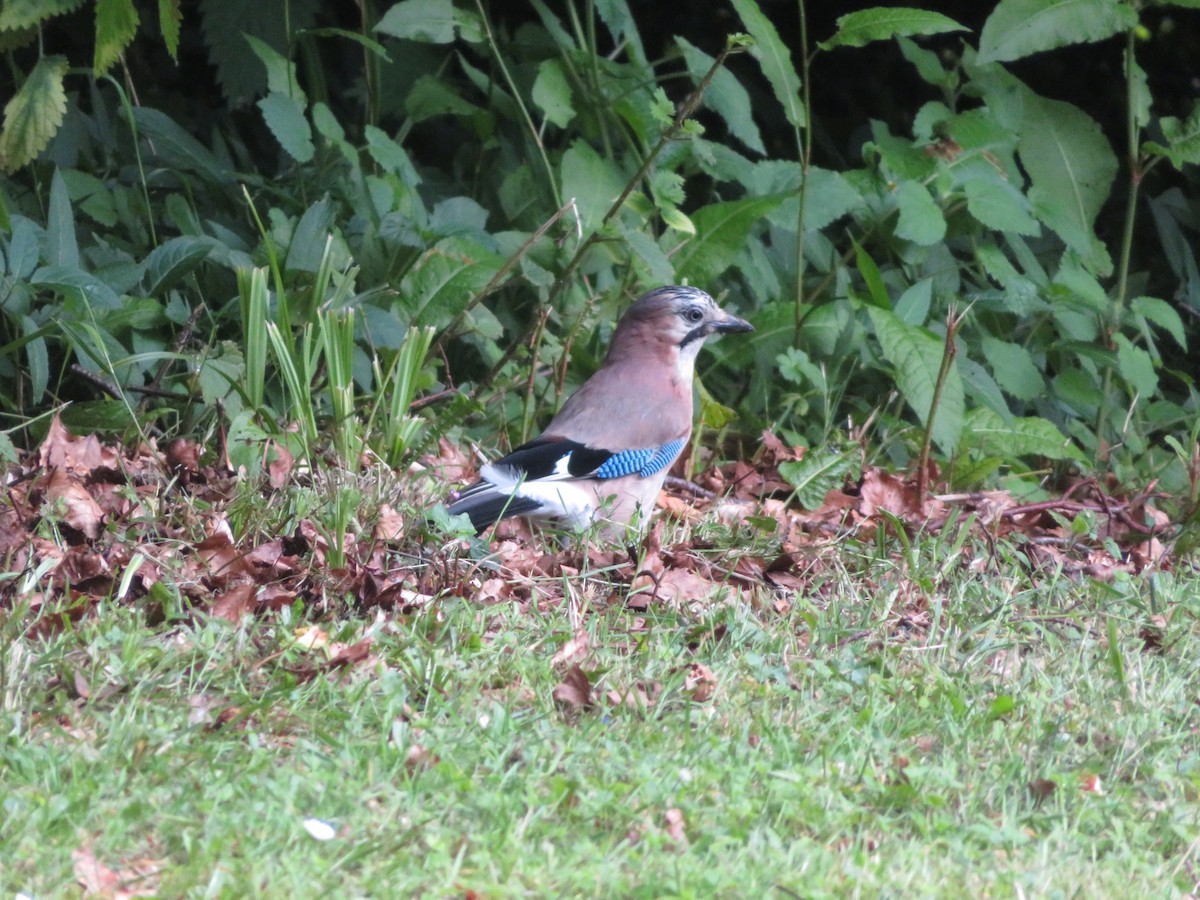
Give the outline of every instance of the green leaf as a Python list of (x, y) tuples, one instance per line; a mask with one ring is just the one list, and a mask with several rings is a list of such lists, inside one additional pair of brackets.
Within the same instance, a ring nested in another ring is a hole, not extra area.
[(40, 402), (48, 387), (49, 377), (49, 367), (48, 350), (44, 338), (35, 335), (39, 333), (39, 327), (29, 316), (23, 315), (20, 318), (23, 334), (27, 341), (25, 345), (26, 360), (31, 384), (31, 402)]
[(899, 210), (899, 219), (895, 232), (897, 236), (924, 246), (936, 244), (944, 238), (946, 231), (946, 223), (941, 209), (931, 195), (928, 189), (918, 182), (912, 181), (903, 181), (898, 187), (896, 193)]
[(979, 406), (967, 415), (963, 435), (964, 451), (984, 457), (1002, 457), (1010, 460), (1018, 457), (1033, 456), (1056, 460), (1072, 460), (1083, 462), (1085, 458), (1078, 448), (1053, 423), (1038, 417), (1015, 417), (1006, 421), (993, 411)]
[(61, 56), (41, 57), (21, 87), (5, 106), (3, 129), (0, 133), (0, 166), (11, 172), (27, 164), (46, 148), (64, 120), (66, 109), (66, 98), (63, 83), (68, 66), (67, 58)]
[(868, 296), (871, 302), (878, 308), (890, 311), (892, 307), (891, 299), (880, 269), (868, 252), (860, 245), (855, 242), (856, 266), (868, 289)]
[(46, 261), (51, 266), (58, 266), (78, 269), (80, 262), (80, 255), (77, 241), (74, 216), (69, 197), (67, 184), (61, 172), (57, 168), (52, 177), (47, 216), (46, 235), (47, 242), (46, 253)]
[(0, 6), (0, 31), (15, 31), (39, 25), (56, 16), (70, 12), (82, 5), (85, 0), (5, 0)]
[(451, 0), (403, 0), (391, 7), (375, 27), (375, 30), (393, 37), (402, 38), (423, 43), (444, 44), (453, 42), (457, 34), (469, 42), (477, 42), (482, 39), (482, 28), (477, 15), (472, 11), (456, 9)]
[(1142, 348), (1135, 346), (1124, 334), (1118, 334), (1113, 337), (1117, 347), (1117, 358), (1118, 370), (1123, 379), (1142, 401), (1154, 396), (1158, 389), (1158, 377), (1150, 354)]
[(1117, 159), (1099, 126), (1091, 117), (1071, 104), (1047, 99), (1025, 90), (1018, 148), (1022, 163), (1032, 179), (1029, 195), (1036, 216), (1082, 257), (1091, 270), (1103, 276), (1110, 273), (1113, 265), (1104, 247), (1094, 235), (1093, 226), (1100, 209), (1109, 196), (1118, 167)]
[(208, 149), (162, 112), (145, 106), (136, 106), (132, 112), (141, 137), (145, 139), (154, 159), (174, 170), (195, 173), (215, 184), (234, 184), (235, 178), (234, 173)]
[(985, 335), (982, 341), (982, 351), (991, 368), (992, 373), (996, 381), (1005, 392), (1018, 399), (1029, 401), (1045, 395), (1045, 382), (1030, 353), (1024, 346)]
[(782, 105), (788, 122), (795, 128), (807, 128), (807, 115), (801, 100), (801, 83), (791, 59), (790, 51), (780, 38), (774, 25), (761, 11), (755, 0), (732, 0), (734, 7), (747, 30), (755, 42), (752, 53), (757, 59), (775, 95)]
[(696, 237), (686, 243), (675, 255), (673, 260), (678, 278), (687, 280), (689, 284), (701, 286), (708, 284), (732, 264), (736, 255), (744, 247), (751, 229), (783, 200), (785, 196), (779, 194), (711, 204), (698, 210), (690, 216), (696, 230)]
[[(944, 350), (944, 341), (922, 329), (909, 325), (887, 310), (869, 306), (869, 313), (884, 356), (892, 365), (900, 392), (923, 425), (928, 421)], [(965, 406), (963, 382), (956, 368), (952, 365), (944, 383), (933, 425), (932, 438), (947, 456), (954, 451), (963, 429)]]
[(953, 71), (948, 70), (944, 67), (938, 54), (933, 51), (923, 48), (910, 39), (902, 36), (896, 39), (903, 55), (907, 61), (914, 65), (921, 79), (932, 85), (939, 87), (953, 87), (956, 83), (957, 78)]
[(1162, 299), (1148, 296), (1140, 296), (1133, 299), (1130, 304), (1131, 310), (1168, 333), (1182, 349), (1187, 349), (1187, 341), (1183, 322), (1175, 308)]
[(329, 196), (325, 195), (322, 199), (312, 203), (301, 217), (292, 234), (284, 268), (289, 271), (303, 271), (316, 273), (320, 267), (325, 251), (326, 242), (333, 224), (334, 211)]
[(973, 178), (965, 182), (963, 186), (968, 212), (986, 228), (1032, 236), (1040, 235), (1041, 227), (1030, 211), (1031, 206), (1024, 194), (1008, 182), (997, 177), (996, 179), (984, 178)]
[(139, 22), (139, 17), (132, 0), (96, 0), (96, 29), (94, 63), (94, 72), (98, 75), (104, 74), (116, 62), (135, 36)]
[(809, 510), (819, 509), (830, 490), (841, 488), (852, 468), (854, 461), (850, 454), (824, 448), (808, 450), (800, 461), (786, 461), (779, 465), (780, 475), (796, 489), (797, 499), (803, 507)]
[(1135, 125), (1140, 129), (1144, 128), (1149, 124), (1151, 116), (1152, 96), (1148, 85), (1147, 74), (1131, 53), (1126, 58), (1126, 68), (1125, 75), (1130, 87), (1131, 111)]
[(586, 232), (598, 227), (602, 219), (625, 188), (625, 177), (617, 164), (602, 158), (586, 141), (576, 140), (563, 156), (561, 167), (561, 189), (564, 200), (574, 199), (583, 228)]
[(303, 106), (307, 106), (307, 97), (299, 83), (295, 64), (272, 46), (266, 42), (250, 34), (245, 34), (244, 37), (256, 56), (261, 60), (266, 70), (268, 92), (281, 94), (293, 98)]
[(177, 61), (182, 19), (181, 0), (158, 0), (160, 29), (162, 34), (165, 47), (173, 60)]
[(981, 33), (978, 60), (981, 64), (1019, 59), (1035, 53), (1064, 46), (1098, 41), (1135, 27), (1139, 21), (1133, 4), (1120, 0), (1001, 0), (986, 21)]
[(410, 325), (430, 325), (440, 328), (446, 327), (464, 310), (495, 274), (504, 263), (504, 259), (474, 242), (458, 238), (448, 238), (439, 243), (433, 252), (426, 255), (403, 279), (400, 286), (401, 303), (408, 314)]
[(422, 75), (414, 84), (405, 100), (405, 111), (412, 119), (414, 124), (438, 115), (474, 115), (482, 111), (479, 107), (462, 98), (461, 94), (431, 75)]
[(943, 14), (915, 8), (888, 7), (863, 10), (841, 16), (837, 21), (837, 32), (828, 40), (817, 45), (822, 49), (828, 50), (841, 46), (860, 47), (874, 41), (889, 39), (896, 36), (927, 35), (970, 30)]
[(315, 153), (311, 126), (304, 114), (304, 108), (298, 101), (283, 93), (273, 92), (256, 102), (258, 107), (268, 128), (284, 150), (296, 161), (302, 163), (311, 161)]
[[(732, 135), (752, 150), (765, 155), (766, 151), (761, 135), (752, 115), (752, 103), (748, 92), (728, 69), (722, 68), (717, 71), (703, 97), (704, 104), (723, 119)], [(690, 76), (697, 84), (710, 69), (716, 59), (677, 35), (675, 40), (681, 51)]]
[(411, 187), (416, 187), (422, 180), (405, 149), (377, 126), (365, 125), (364, 132), (368, 151), (373, 159), (386, 171), (399, 176), (403, 183)]
[(167, 241), (156, 248), (147, 256), (144, 263), (148, 287), (147, 291), (150, 296), (161, 297), (177, 285), (206, 259), (211, 251), (213, 243), (211, 239), (188, 236), (178, 236)]
[(1181, 120), (1175, 117), (1164, 117), (1159, 121), (1168, 144), (1164, 146), (1155, 142), (1144, 142), (1143, 152), (1150, 152), (1167, 157), (1176, 168), (1181, 168), (1185, 164), (1200, 164), (1200, 102), (1193, 107), (1192, 112), (1186, 120)]
[(532, 90), (532, 100), (544, 112), (546, 120), (563, 129), (575, 115), (570, 85), (558, 60), (548, 59), (540, 62)]
[(76, 267), (68, 265), (47, 265), (34, 272), (30, 280), (31, 284), (54, 290), (82, 305), (97, 311), (117, 310), (122, 306), (121, 298), (106, 284), (95, 276)]

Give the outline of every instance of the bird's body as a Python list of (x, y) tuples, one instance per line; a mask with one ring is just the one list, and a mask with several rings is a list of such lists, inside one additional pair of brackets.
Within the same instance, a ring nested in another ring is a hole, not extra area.
[(751, 331), (750, 324), (721, 310), (707, 293), (692, 287), (669, 286), (653, 290), (638, 300), (619, 322), (607, 357), (601, 367), (564, 405), (540, 437), (521, 446), (504, 457), (481, 468), (481, 479), (460, 493), (448, 509), (453, 514), (467, 513), (478, 532), (502, 518), (516, 515), (557, 519), (577, 530), (601, 520), (608, 534), (617, 536), (629, 526), (645, 525), (670, 466), (686, 445), (692, 429), (692, 385), (696, 355), (707, 337), (715, 333)]

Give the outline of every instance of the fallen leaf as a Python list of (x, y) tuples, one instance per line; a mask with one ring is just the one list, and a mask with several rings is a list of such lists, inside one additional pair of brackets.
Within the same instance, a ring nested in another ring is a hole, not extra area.
[(561, 709), (574, 711), (590, 708), (593, 704), (590, 679), (577, 664), (571, 666), (564, 675), (562, 681), (553, 689), (552, 698)]
[(255, 597), (257, 589), (255, 585), (250, 583), (243, 583), (217, 597), (210, 609), (210, 615), (235, 623), (239, 623), (243, 616), (253, 612), (256, 606)]
[(61, 521), (82, 534), (90, 540), (96, 540), (101, 533), (104, 514), (100, 506), (78, 478), (67, 473), (66, 469), (54, 469), (50, 474), (45, 486), (45, 496), (48, 504), (55, 504), (56, 511), (61, 510)]
[(1036, 779), (1028, 783), (1027, 788), (1029, 792), (1036, 804), (1040, 804), (1054, 793), (1057, 788), (1057, 783), (1050, 779)]
[(717, 680), (713, 672), (706, 666), (700, 663), (694, 662), (688, 665), (688, 672), (685, 678), (685, 689), (690, 692), (692, 700), (696, 702), (704, 702), (711, 699), (716, 689)]
[(404, 519), (391, 505), (386, 503), (381, 505), (378, 519), (375, 526), (374, 535), (377, 540), (388, 542), (402, 540), (406, 532)]
[(590, 639), (586, 629), (580, 628), (553, 656), (551, 662), (552, 666), (557, 667), (564, 665), (577, 666), (585, 660), (590, 650)]

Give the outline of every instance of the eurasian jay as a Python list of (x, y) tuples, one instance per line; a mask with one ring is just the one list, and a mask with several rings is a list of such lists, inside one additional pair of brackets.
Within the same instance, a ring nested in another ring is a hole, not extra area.
[(569, 398), (541, 436), (480, 469), (481, 479), (453, 497), (450, 514), (467, 514), (478, 533), (500, 519), (515, 516), (556, 519), (579, 531), (600, 520), (607, 536), (620, 537), (631, 523), (641, 528), (647, 522), (669, 468), (687, 444), (693, 425), (693, 376), (695, 360), (705, 339), (714, 334), (753, 331), (751, 324), (722, 310), (708, 293), (693, 287), (668, 286), (649, 291), (633, 304), (618, 323), (606, 360), (593, 376)]

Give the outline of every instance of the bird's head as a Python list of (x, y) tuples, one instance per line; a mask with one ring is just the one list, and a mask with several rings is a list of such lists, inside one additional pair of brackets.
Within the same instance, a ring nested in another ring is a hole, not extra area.
[(645, 293), (625, 314), (617, 330), (643, 330), (648, 327), (683, 351), (695, 344), (697, 350), (706, 338), (714, 334), (754, 331), (748, 322), (721, 309), (709, 294), (695, 287), (683, 286), (664, 286)]

